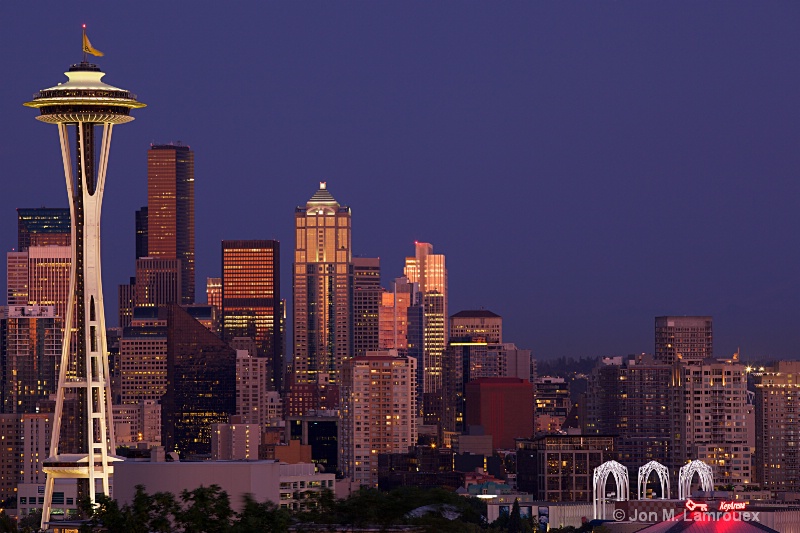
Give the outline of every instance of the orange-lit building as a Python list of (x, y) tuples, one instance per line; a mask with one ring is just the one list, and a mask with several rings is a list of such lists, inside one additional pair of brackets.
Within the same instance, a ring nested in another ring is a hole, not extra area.
[[(188, 146), (177, 144), (151, 145), (148, 156), (147, 254), (152, 258), (180, 260), (180, 288), (181, 300), (168, 303), (192, 304), (195, 300), (195, 232), (194, 209), (194, 155)], [(143, 282), (137, 277), (137, 285)]]
[(222, 296), (221, 301), (223, 338), (229, 341), (237, 337), (248, 337), (256, 340), (257, 356), (269, 359), (271, 388), (278, 390), (282, 389), (283, 366), (281, 327), (280, 280), (279, 276), (280, 258), (279, 242), (274, 240), (222, 240)]
[(296, 240), (293, 276), (294, 298), (294, 382), (300, 385), (305, 383), (337, 385), (342, 363), (353, 355), (353, 271), (351, 249), (351, 212), (349, 207), (340, 205), (328, 191), (325, 183), (320, 183), (320, 187), (305, 206), (297, 207), (295, 211)]

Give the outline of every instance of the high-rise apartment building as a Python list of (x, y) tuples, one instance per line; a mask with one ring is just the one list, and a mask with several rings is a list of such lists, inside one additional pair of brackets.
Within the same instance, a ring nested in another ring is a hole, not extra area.
[(62, 347), (63, 330), (62, 321), (56, 318), (54, 306), (8, 306), (0, 308), (0, 362), (2, 366), (3, 382), (0, 386), (2, 393), (0, 408), (0, 413), (37, 413), (37, 404), (56, 392)]
[(752, 483), (751, 460), (755, 445), (755, 435), (747, 429), (755, 425), (754, 406), (748, 401), (747, 380), (745, 366), (734, 360), (706, 361), (702, 363), (676, 365), (673, 379), (674, 397), (672, 409), (673, 427), (672, 466), (676, 467), (685, 464), (687, 460), (699, 459), (713, 466), (715, 483), (723, 485), (739, 485)]
[(502, 344), (502, 317), (488, 310), (481, 309), (479, 310), (464, 310), (450, 316), (450, 339), (477, 338), (483, 338), (485, 343), (496, 344)]
[(755, 384), (756, 426), (755, 466), (756, 480), (765, 489), (783, 492), (800, 492), (800, 361), (780, 361), (776, 366), (753, 373)]
[[(148, 155), (147, 255), (156, 259), (180, 261), (180, 299), (168, 303), (192, 304), (195, 300), (195, 236), (194, 191), (194, 154), (188, 146), (177, 144), (151, 145)], [(137, 285), (142, 283), (137, 274)]]
[(16, 414), (0, 414), (0, 434), (3, 438), (0, 447), (0, 502), (17, 496), (17, 486), (19, 482), (21, 467), (23, 446), (22, 415)]
[(672, 423), (673, 365), (655, 362), (652, 356), (643, 354), (638, 356), (605, 358), (590, 374), (586, 398), (586, 425), (583, 429), (584, 434), (605, 435), (617, 435), (616, 448), (619, 455), (618, 461), (629, 468), (631, 472), (652, 460), (669, 466), (672, 443)]
[(347, 360), (343, 365), (341, 384), (341, 408), (338, 443), (340, 451), (339, 466), (346, 477), (363, 486), (378, 487), (378, 454), (405, 453), (417, 442), (416, 413), (416, 362), (413, 358), (398, 356), (396, 350), (373, 352)]
[(283, 365), (281, 330), (280, 279), (280, 249), (279, 242), (274, 240), (224, 240), (222, 244), (222, 324), (223, 338), (229, 341), (236, 337), (250, 337), (256, 341), (257, 355), (268, 359), (270, 368), (269, 385), (272, 390), (282, 389)]
[(354, 355), (365, 355), (367, 351), (375, 351), (379, 349), (379, 309), (383, 292), (380, 281), (380, 258), (372, 258), (354, 257), (352, 261), (354, 274), (353, 283), (353, 331)]
[[(267, 358), (253, 356), (245, 350), (237, 350), (236, 355), (236, 414), (244, 424), (253, 424), (258, 425), (265, 424), (269, 419), (267, 384), (271, 374)], [(251, 342), (251, 339), (242, 339)]]
[(70, 246), (71, 240), (71, 224), (69, 208), (43, 208), (18, 208), (18, 244), (17, 251), (24, 252), (31, 246)]
[(660, 362), (671, 364), (677, 361), (688, 363), (699, 362), (707, 358), (713, 357), (712, 317), (708, 316), (662, 316), (655, 318), (655, 359)]
[(297, 207), (295, 211), (296, 240), (293, 277), (294, 301), (294, 382), (298, 384), (307, 383), (321, 385), (326, 382), (337, 383), (343, 362), (353, 356), (353, 273), (351, 249), (351, 211), (349, 207), (340, 205), (330, 193), (324, 181), (305, 206)]
[(437, 423), (439, 418), (438, 412), (442, 402), (443, 356), (449, 339), (449, 331), (447, 289), (447, 271), (445, 265), (445, 255), (433, 254), (433, 246), (428, 243), (415, 242), (415, 257), (407, 257), (404, 274), (411, 283), (417, 283), (419, 288), (415, 304), (420, 309), (416, 310), (409, 309), (409, 331), (412, 327), (412, 319), (419, 322), (415, 328), (419, 336), (415, 339), (409, 339), (409, 355), (418, 358), (421, 377), (422, 401), (422, 411), (426, 423)]

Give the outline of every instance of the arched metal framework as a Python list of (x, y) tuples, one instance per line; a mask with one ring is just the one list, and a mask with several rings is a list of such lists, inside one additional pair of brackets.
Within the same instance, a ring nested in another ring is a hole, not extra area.
[(627, 501), (629, 498), (629, 479), (627, 467), (613, 460), (604, 463), (594, 470), (593, 481), (593, 511), (595, 519), (605, 519), (605, 503), (607, 500), (605, 496), (605, 486), (609, 475), (613, 475), (616, 483), (616, 501)]
[(699, 478), (702, 491), (712, 491), (714, 486), (713, 479), (713, 472), (711, 467), (702, 461), (698, 460), (694, 460), (680, 468), (678, 484), (679, 494), (679, 499), (683, 500), (690, 497), (691, 482), (696, 472)]
[(646, 499), (646, 487), (648, 479), (651, 473), (655, 471), (658, 475), (661, 487), (661, 499), (669, 499), (670, 495), (669, 478), (669, 472), (667, 467), (655, 461), (652, 461), (640, 467), (638, 473), (638, 500)]

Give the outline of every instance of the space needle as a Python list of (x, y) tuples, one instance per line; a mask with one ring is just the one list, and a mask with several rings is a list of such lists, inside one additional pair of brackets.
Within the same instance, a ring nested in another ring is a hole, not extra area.
[[(103, 494), (110, 496), (109, 478), (113, 473), (115, 441), (113, 432), (109, 366), (106, 345), (105, 322), (101, 273), (100, 230), (101, 209), (113, 126), (133, 121), (130, 110), (146, 106), (130, 92), (101, 82), (105, 74), (98, 66), (87, 61), (87, 54), (102, 55), (88, 40), (83, 30), (83, 61), (70, 67), (66, 74), (68, 81), (40, 91), (25, 106), (40, 109), (39, 121), (57, 125), (71, 216), (71, 257), (70, 286), (67, 308), (49, 458), (45, 459), (43, 469), (46, 475), (42, 528), (46, 530), (50, 518), (55, 478), (77, 479), (79, 499), (88, 497), (94, 504), (99, 484)], [(65, 394), (76, 398), (76, 416), (72, 427), (75, 437), (68, 449), (59, 450)]]

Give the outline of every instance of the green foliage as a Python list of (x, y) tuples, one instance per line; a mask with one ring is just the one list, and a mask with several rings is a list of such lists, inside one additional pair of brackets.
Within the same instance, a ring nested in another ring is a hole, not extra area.
[(17, 527), (19, 533), (35, 533), (41, 530), (41, 526), (42, 514), (41, 510), (33, 510), (26, 516), (19, 520)]
[[(442, 489), (422, 489), (411, 487), (403, 487), (387, 493), (372, 489), (363, 488), (345, 499), (337, 500), (330, 490), (304, 493), (303, 508), (294, 512), (279, 508), (272, 502), (258, 502), (250, 495), (245, 495), (243, 509), (238, 515), (231, 510), (229, 496), (217, 485), (183, 492), (179, 498), (167, 493), (147, 494), (142, 486), (138, 486), (132, 503), (120, 507), (117, 502), (100, 496), (96, 506), (87, 508), (92, 512), (91, 521), (83, 530), (87, 532), (131, 533), (287, 533), (291, 527), (298, 531), (340, 530), (342, 526), (387, 528), (402, 525), (416, 525), (424, 531), (434, 533), (475, 533), (486, 530), (485, 521), (486, 505), (476, 498), (466, 498)], [(436, 511), (417, 517), (409, 516), (409, 512), (424, 506), (445, 506), (460, 516), (451, 520)], [(523, 520), (519, 533), (531, 531), (523, 527), (528, 523)]]
[(0, 533), (17, 533), (17, 529), (15, 521), (8, 515), (4, 511), (0, 511)]

